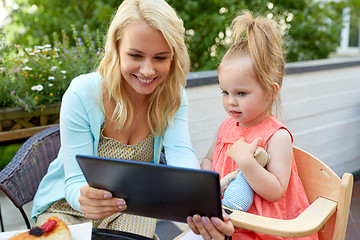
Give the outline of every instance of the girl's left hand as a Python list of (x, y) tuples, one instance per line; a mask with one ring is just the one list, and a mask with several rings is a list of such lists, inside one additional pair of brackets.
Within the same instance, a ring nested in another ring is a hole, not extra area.
[(202, 217), (198, 215), (194, 215), (193, 217), (189, 217), (187, 218), (187, 222), (189, 226), (194, 233), (203, 237), (203, 239), (208, 240), (214, 239), (215, 240), (224, 240), (225, 236), (231, 236), (234, 232), (234, 227), (230, 220), (231, 220), (230, 216), (228, 215), (223, 211), (223, 221), (217, 217), (213, 217), (210, 219), (207, 217)]

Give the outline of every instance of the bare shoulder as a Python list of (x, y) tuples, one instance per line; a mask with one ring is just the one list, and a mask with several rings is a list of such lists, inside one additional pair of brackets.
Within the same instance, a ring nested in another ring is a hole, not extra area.
[(281, 129), (276, 132), (273, 135), (268, 141), (267, 144), (267, 149), (269, 153), (275, 155), (273, 154), (284, 153), (282, 154), (287, 153), (288, 155), (292, 154), (292, 146), (293, 148), (292, 139), (290, 133), (285, 129)]
[(285, 129), (279, 129), (278, 131), (273, 134), (273, 135), (269, 140), (269, 145), (272, 142), (280, 143), (285, 144), (291, 144), (292, 146), (292, 140), (289, 132)]

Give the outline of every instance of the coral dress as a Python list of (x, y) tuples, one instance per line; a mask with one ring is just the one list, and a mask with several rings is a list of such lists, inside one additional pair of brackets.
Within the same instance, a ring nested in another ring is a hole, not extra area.
[[(233, 118), (229, 116), (224, 120), (219, 129), (213, 158), (213, 165), (212, 170), (218, 172), (220, 175), (220, 179), (239, 168), (237, 165), (225, 152), (231, 147), (234, 142), (243, 137), (246, 142), (250, 143), (259, 137), (261, 137), (260, 146), (265, 148), (266, 142), (270, 139), (272, 135), (280, 129), (285, 129), (291, 134), (281, 122), (273, 116), (266, 119), (257, 125), (249, 128), (244, 128), (237, 125)], [(281, 219), (291, 219), (295, 218), (309, 206), (309, 203), (304, 189), (298, 174), (296, 165), (293, 157), (293, 161), (290, 178), (287, 191), (279, 201), (273, 202), (267, 201), (255, 193), (253, 204), (247, 212), (263, 216)], [(249, 240), (247, 239), (257, 240), (264, 239), (269, 240), (292, 239), (294, 238), (284, 238), (275, 236), (271, 236), (242, 229), (236, 228), (232, 238), (234, 240)], [(311, 236), (302, 238), (296, 238), (296, 240), (300, 239), (305, 240), (313, 240), (318, 239), (317, 233)]]

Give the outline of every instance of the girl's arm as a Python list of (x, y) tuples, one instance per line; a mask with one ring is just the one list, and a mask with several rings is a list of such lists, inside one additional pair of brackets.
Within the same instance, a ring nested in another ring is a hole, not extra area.
[(251, 187), (255, 192), (268, 201), (273, 202), (279, 200), (283, 195), (287, 189), (288, 183), (290, 178), (293, 154), (292, 142), (291, 137), (288, 131), (284, 129), (280, 129), (271, 137), (267, 144), (267, 151), (270, 155), (271, 159), (269, 164), (264, 168), (259, 165), (253, 156), (253, 154), (258, 144), (259, 139), (249, 144), (242, 139), (235, 142), (228, 152), (228, 155), (238, 164), (241, 171)]
[(213, 158), (214, 150), (215, 146), (215, 142), (209, 149), (205, 157), (201, 163), (201, 169), (206, 170), (212, 170)]
[(206, 170), (212, 170), (213, 160), (214, 151), (217, 139), (218, 132), (217, 132), (214, 138), (213, 142), (206, 155), (201, 163), (201, 169)]

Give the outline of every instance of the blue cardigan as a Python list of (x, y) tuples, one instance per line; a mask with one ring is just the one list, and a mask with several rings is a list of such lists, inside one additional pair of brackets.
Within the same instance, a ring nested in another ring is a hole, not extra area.
[[(47, 173), (42, 180), (33, 201), (32, 216), (36, 222), (36, 216), (42, 213), (55, 202), (61, 199), (65, 198), (71, 207), (81, 212), (79, 200), (81, 187), (87, 184), (86, 180), (75, 158), (75, 154), (92, 155), (97, 156), (100, 133), (100, 128), (105, 119), (101, 96), (101, 79), (100, 74), (96, 72), (79, 76), (73, 80), (63, 97), (60, 113), (60, 127), (61, 147), (57, 157), (50, 165)], [(163, 135), (155, 138), (154, 143), (154, 150), (153, 163), (159, 163), (161, 149), (164, 146), (168, 165), (200, 169), (200, 167), (191, 145), (188, 124), (188, 102), (185, 91), (183, 89), (181, 105), (175, 117), (172, 125), (168, 127)]]

